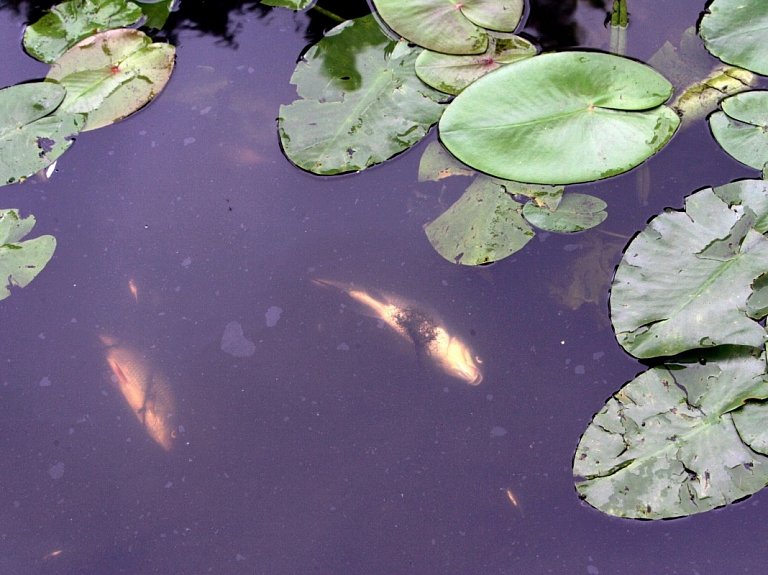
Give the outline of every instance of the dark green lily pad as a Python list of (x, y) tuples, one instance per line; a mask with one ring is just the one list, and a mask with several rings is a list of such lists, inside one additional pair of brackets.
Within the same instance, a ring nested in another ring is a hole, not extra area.
[(573, 470), (579, 495), (591, 505), (603, 512), (621, 517), (644, 519), (672, 518), (700, 513), (734, 502), (754, 493), (768, 484), (768, 403), (768, 385), (764, 352), (747, 348), (725, 347), (702, 356), (697, 355), (650, 369), (623, 387), (594, 418), (581, 438), (575, 454)]
[(81, 114), (58, 114), (54, 116), (48, 115), (59, 107), (65, 96), (66, 90), (58, 85), (42, 82), (14, 86), (0, 90), (0, 174), (0, 181), (3, 185), (21, 180), (45, 168), (55, 161), (73, 142), (85, 122), (85, 116)]
[(410, 41), (432, 51), (450, 54), (480, 54), (486, 51), (488, 44), (487, 29), (503, 32), (513, 32), (519, 23), (523, 13), (524, 0), (465, 0), (459, 3), (452, 0), (373, 0), (374, 6), (383, 20), (398, 34)]
[(54, 63), (46, 79), (60, 83), (68, 90), (59, 112), (71, 113), (75, 112), (88, 114), (85, 130), (92, 130), (115, 122), (131, 114), (145, 105), (162, 90), (170, 77), (174, 65), (175, 48), (168, 44), (154, 43), (142, 32), (130, 29), (116, 29), (97, 34), (82, 41), (69, 50)]
[(522, 205), (515, 201), (505, 188), (488, 178), (480, 176), (472, 183), (459, 200), (440, 216), (424, 228), (430, 243), (441, 256), (454, 263), (466, 265), (478, 265), (490, 263), (504, 258), (519, 250), (536, 234), (521, 216)]
[(147, 0), (134, 2), (139, 6), (146, 17), (147, 18), (143, 25), (148, 28), (162, 29), (166, 22), (170, 14), (176, 8), (176, 0)]
[(523, 216), (532, 224), (538, 228), (553, 232), (568, 233), (581, 231), (592, 228), (600, 224), (607, 216), (605, 209), (607, 205), (603, 200), (589, 195), (574, 193), (564, 194), (556, 209), (552, 210), (545, 206), (540, 206), (533, 202), (527, 203), (523, 209)]
[(420, 79), (429, 85), (443, 92), (456, 95), (469, 85), (485, 74), (500, 67), (536, 55), (536, 49), (528, 40), (512, 34), (506, 35), (490, 35), (488, 48), (485, 53), (477, 55), (451, 55), (425, 50), (419, 56), (416, 60), (416, 72)]
[(26, 51), (33, 57), (41, 61), (51, 64), (64, 54), (67, 50), (82, 40), (97, 32), (130, 26), (138, 21), (142, 15), (142, 9), (134, 3), (123, 0), (71, 0), (52, 7), (50, 12), (25, 29), (23, 40)]
[(726, 62), (752, 71), (762, 75), (768, 75), (768, 4), (762, 0), (715, 0), (709, 4), (700, 24), (700, 34), (704, 41), (707, 49), (715, 56)]
[(0, 285), (0, 300), (4, 299), (9, 296), (11, 287), (25, 287), (39, 274), (53, 255), (57, 242), (53, 236), (46, 235), (24, 241), (20, 240), (31, 231), (35, 224), (35, 218), (31, 215), (25, 218), (20, 218), (18, 210), (12, 209), (0, 210), (0, 277), (2, 281)]
[(730, 155), (739, 161), (756, 169), (761, 170), (768, 161), (768, 91), (750, 91), (727, 98), (721, 102), (722, 112), (717, 112), (711, 115), (709, 120), (713, 135), (724, 150)]
[(662, 104), (672, 93), (672, 85), (651, 68), (631, 60), (607, 54), (583, 52), (562, 52), (536, 56), (499, 69), (479, 79), (468, 87), (450, 104), (440, 120), (440, 138), (447, 149), (470, 167), (504, 179), (545, 184), (563, 184), (596, 180), (624, 172), (641, 163), (663, 147), (678, 127), (680, 120), (676, 113)]
[(729, 344), (762, 347), (766, 338), (765, 330), (748, 316), (746, 300), (752, 292), (751, 284), (768, 269), (768, 239), (752, 228), (757, 217), (749, 207), (737, 206), (731, 207), (716, 195), (710, 187), (687, 197), (685, 212), (665, 212), (650, 221), (647, 228), (629, 244), (615, 275), (612, 287), (610, 303), (612, 321), (619, 343), (635, 357), (644, 358), (674, 355), (688, 350)]
[(282, 146), (288, 158), (296, 165), (315, 174), (330, 175), (359, 170), (383, 161), (405, 150), (421, 139), (439, 118), (445, 108), (441, 102), (445, 95), (423, 84), (415, 75), (414, 62), (419, 52), (404, 41), (396, 42), (385, 35), (371, 15), (339, 25), (308, 51), (298, 64), (291, 79), (301, 99), (280, 108), (278, 127)]

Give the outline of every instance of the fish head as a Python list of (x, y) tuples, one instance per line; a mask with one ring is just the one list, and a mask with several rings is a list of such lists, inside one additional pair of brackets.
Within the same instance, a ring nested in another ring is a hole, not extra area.
[(450, 337), (447, 347), (441, 360), (441, 365), (445, 372), (452, 376), (462, 380), (471, 385), (475, 386), (480, 384), (483, 380), (483, 376), (478, 365), (469, 348), (466, 344), (456, 337)]

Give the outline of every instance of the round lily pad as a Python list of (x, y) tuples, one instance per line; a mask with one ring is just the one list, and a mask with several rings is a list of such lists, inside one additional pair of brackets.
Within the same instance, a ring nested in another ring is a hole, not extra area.
[(10, 287), (25, 287), (40, 273), (53, 255), (57, 243), (53, 236), (46, 235), (31, 239), (21, 241), (32, 229), (35, 224), (35, 218), (31, 215), (21, 219), (18, 210), (13, 209), (0, 210), (0, 279), (0, 300), (10, 296)]
[(618, 174), (637, 166), (664, 146), (678, 127), (680, 120), (676, 113), (663, 104), (673, 92), (672, 85), (650, 67), (628, 59), (603, 53), (563, 52), (542, 55), (526, 59), (482, 77), (468, 87), (448, 106), (439, 123), (441, 141), (458, 158), (471, 167), (501, 178), (532, 183), (563, 184), (596, 180)]
[(553, 232), (567, 233), (582, 231), (599, 225), (608, 216), (605, 211), (606, 203), (601, 199), (584, 194), (574, 193), (565, 194), (555, 210), (551, 210), (546, 206), (541, 206), (534, 202), (528, 202), (523, 209), (523, 215), (530, 223), (539, 228)]
[(711, 53), (725, 62), (748, 69), (763, 75), (768, 74), (768, 3), (763, 0), (715, 0), (709, 5), (700, 25), (700, 34), (704, 41), (706, 47)]
[(738, 94), (725, 99), (721, 103), (722, 111), (712, 114), (709, 119), (711, 129), (716, 140), (727, 153), (739, 161), (761, 171), (768, 161), (768, 91), (751, 91)]

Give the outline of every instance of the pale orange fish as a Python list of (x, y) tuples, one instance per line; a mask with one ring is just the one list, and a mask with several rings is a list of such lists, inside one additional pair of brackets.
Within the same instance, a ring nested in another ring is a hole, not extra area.
[(128, 284), (130, 291), (134, 297), (136, 302), (138, 302), (138, 290), (136, 285), (133, 279), (131, 278), (128, 283)]
[(117, 381), (117, 385), (131, 409), (144, 429), (152, 439), (167, 451), (171, 449), (175, 435), (175, 429), (171, 423), (174, 417), (175, 407), (171, 385), (162, 373), (152, 367), (146, 356), (136, 349), (123, 345), (116, 345), (111, 337), (101, 336), (102, 341), (108, 346), (106, 353), (106, 359)]
[(375, 298), (364, 288), (327, 280), (312, 280), (317, 285), (335, 287), (345, 292), (352, 298), (368, 308), (376, 317), (380, 319), (406, 340), (415, 345), (418, 351), (422, 351), (434, 362), (436, 366), (449, 375), (462, 380), (471, 385), (478, 385), (482, 382), (483, 376), (478, 366), (479, 361), (474, 358), (468, 346), (456, 336), (451, 336), (440, 322), (414, 305), (403, 301), (399, 298), (383, 295), (381, 300)]

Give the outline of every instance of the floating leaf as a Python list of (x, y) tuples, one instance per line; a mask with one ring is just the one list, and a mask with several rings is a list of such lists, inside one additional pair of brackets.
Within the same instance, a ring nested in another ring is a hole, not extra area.
[(539, 206), (534, 202), (527, 203), (523, 209), (523, 215), (530, 223), (539, 228), (553, 232), (579, 232), (597, 226), (608, 216), (604, 210), (607, 204), (601, 199), (589, 195), (574, 193), (564, 195), (556, 210), (552, 210), (545, 206)]
[(700, 33), (708, 50), (715, 56), (726, 62), (752, 71), (762, 75), (768, 74), (768, 15), (768, 4), (762, 0), (714, 0), (708, 7), (700, 25)]
[(724, 99), (721, 103), (722, 111), (711, 115), (709, 119), (713, 135), (724, 150), (730, 155), (739, 161), (754, 168), (761, 170), (768, 160), (768, 91), (750, 91)]
[(468, 0), (458, 3), (453, 0), (373, 0), (373, 4), (381, 17), (394, 31), (408, 40), (432, 51), (450, 54), (479, 54), (486, 51), (488, 44), (487, 29), (505, 32), (513, 32), (519, 23), (523, 13), (524, 0)]
[(440, 121), (440, 138), (444, 145), (463, 162), (476, 169), (506, 179), (536, 183), (559, 184), (582, 182), (604, 178), (626, 171), (642, 162), (663, 147), (679, 125), (679, 118), (670, 108), (660, 105), (673, 93), (671, 84), (651, 68), (631, 60), (607, 54), (583, 52), (562, 52), (536, 56), (499, 69), (481, 78), (464, 90), (448, 107)]
[(425, 50), (419, 56), (416, 60), (416, 72), (420, 79), (429, 85), (443, 92), (455, 95), (482, 76), (506, 64), (512, 63), (536, 55), (536, 49), (530, 42), (518, 36), (512, 34), (505, 36), (491, 35), (488, 48), (485, 53), (477, 55), (451, 55)]
[(19, 241), (29, 233), (35, 224), (35, 218), (31, 215), (25, 218), (20, 218), (18, 210), (12, 209), (0, 210), (0, 277), (2, 281), (0, 285), (0, 300), (9, 296), (11, 287), (24, 287), (30, 283), (45, 266), (52, 256), (56, 246), (56, 241), (53, 236), (47, 235), (24, 241)]
[(425, 231), (430, 242), (437, 252), (446, 259), (457, 264), (472, 265), (486, 264), (505, 258), (522, 248), (535, 234), (520, 214), (522, 206), (511, 197), (504, 187), (485, 177), (478, 177), (456, 203), (434, 221), (425, 226)]
[(750, 209), (755, 214), (756, 219), (752, 225), (754, 229), (763, 234), (768, 233), (768, 181), (750, 179), (733, 182), (714, 189), (715, 194), (730, 206), (735, 206), (740, 205)]
[(77, 43), (97, 32), (130, 26), (138, 21), (142, 15), (142, 9), (134, 3), (123, 0), (71, 0), (52, 7), (50, 12), (25, 29), (23, 39), (25, 49), (33, 57), (50, 65)]
[(147, 19), (143, 25), (149, 28), (162, 29), (166, 22), (171, 12), (175, 10), (180, 0), (148, 0), (144, 1), (137, 1), (135, 2), (141, 9)]
[(260, 4), (268, 6), (279, 7), (283, 7), (291, 9), (297, 11), (302, 10), (308, 7), (316, 1), (314, 0), (261, 0)]
[(58, 82), (67, 89), (67, 94), (60, 108), (59, 112), (79, 112), (88, 114), (85, 130), (92, 130), (115, 122), (131, 114), (148, 103), (164, 88), (174, 68), (175, 48), (169, 44), (155, 43), (141, 31), (127, 29), (118, 29), (96, 34), (77, 44), (54, 63), (46, 79)]
[(606, 513), (622, 517), (645, 519), (671, 518), (704, 512), (739, 500), (763, 488), (768, 482), (768, 460), (765, 456), (768, 436), (768, 384), (765, 373), (765, 355), (751, 349), (727, 347), (706, 354), (652, 368), (623, 387), (594, 418), (581, 438), (575, 454), (573, 471), (578, 492), (589, 504)]
[(348, 21), (333, 29), (317, 44), (310, 49), (298, 64), (291, 79), (302, 99), (280, 108), (278, 128), (283, 148), (289, 159), (298, 166), (313, 173), (328, 175), (360, 170), (385, 160), (406, 149), (421, 139), (442, 114), (444, 107), (440, 102), (445, 96), (422, 83), (416, 76), (413, 66), (419, 51), (409, 47), (405, 41), (395, 42), (385, 35), (371, 15)]
[(418, 179), (419, 182), (430, 181), (436, 181), (453, 176), (471, 176), (476, 173), (462, 164), (449, 153), (444, 148), (439, 142), (433, 141), (427, 146), (422, 155), (419, 166)]
[(85, 116), (78, 114), (60, 114), (49, 116), (60, 105), (66, 94), (65, 88), (54, 84), (40, 82), (14, 86), (0, 90), (0, 177), (2, 184), (12, 183), (27, 177), (52, 164), (72, 143), (85, 122)]
[(746, 301), (750, 294), (752, 281), (768, 270), (768, 239), (750, 227), (755, 223), (755, 215), (750, 209), (739, 206), (730, 207), (717, 196), (710, 187), (687, 197), (685, 212), (666, 212), (651, 220), (646, 228), (628, 246), (613, 280), (610, 304), (612, 321), (620, 344), (635, 357), (644, 358), (673, 355), (687, 350), (729, 344), (761, 347), (766, 339), (764, 328), (747, 316)]

